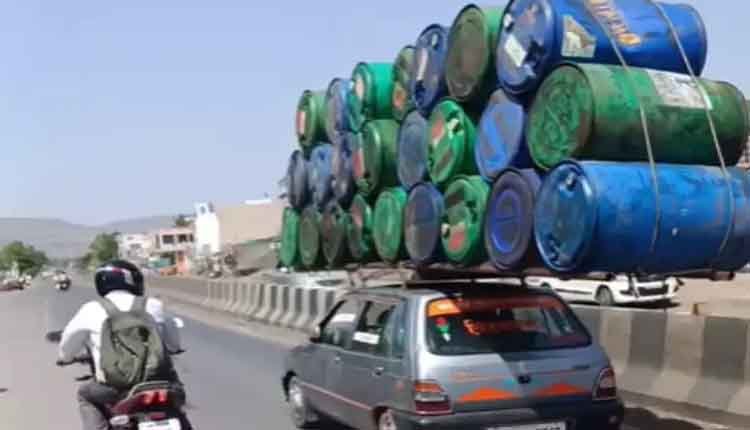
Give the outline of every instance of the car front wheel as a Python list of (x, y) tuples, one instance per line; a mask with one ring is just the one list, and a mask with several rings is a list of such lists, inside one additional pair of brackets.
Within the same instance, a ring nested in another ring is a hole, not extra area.
[(293, 422), (296, 427), (302, 429), (307, 429), (316, 428), (317, 423), (318, 421), (315, 413), (309, 407), (307, 400), (301, 387), (299, 381), (296, 377), (292, 377), (289, 383), (288, 391), (290, 414)]

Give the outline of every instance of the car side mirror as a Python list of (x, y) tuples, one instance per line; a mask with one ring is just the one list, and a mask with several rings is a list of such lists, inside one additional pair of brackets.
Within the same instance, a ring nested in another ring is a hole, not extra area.
[(322, 333), (320, 325), (316, 325), (313, 329), (313, 331), (310, 337), (309, 336), (309, 341), (312, 343), (320, 343), (321, 339)]

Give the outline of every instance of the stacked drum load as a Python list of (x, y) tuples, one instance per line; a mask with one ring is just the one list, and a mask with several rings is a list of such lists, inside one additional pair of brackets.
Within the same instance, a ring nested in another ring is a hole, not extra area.
[(644, 0), (513, 0), (504, 7), (465, 6), (449, 27), (437, 24), (426, 27), (413, 43), (403, 48), (392, 63), (360, 62), (347, 79), (334, 79), (326, 91), (305, 91), (298, 105), (296, 127), (300, 146), (291, 156), (288, 171), (290, 207), (285, 214), (281, 256), (284, 265), (298, 269), (335, 268), (351, 263), (408, 261), (420, 267), (436, 263), (467, 267), (491, 263), (499, 272), (516, 273), (532, 267), (544, 267), (558, 273), (581, 274), (592, 272), (656, 274), (737, 270), (750, 261), (750, 185), (747, 175), (736, 167), (749, 133), (748, 107), (743, 94), (732, 84), (700, 78), (707, 56), (706, 32), (701, 17), (692, 7)]

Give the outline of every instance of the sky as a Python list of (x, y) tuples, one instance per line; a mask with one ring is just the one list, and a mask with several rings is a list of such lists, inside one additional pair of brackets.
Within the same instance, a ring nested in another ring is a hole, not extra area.
[[(325, 88), (332, 77), (348, 77), (357, 61), (392, 61), (401, 47), (412, 42), (426, 25), (436, 22), (448, 25), (465, 2), (450, 0), (305, 1), (271, 0), (133, 0), (122, 2), (87, 0), (0, 0), (0, 217), (57, 217), (78, 223), (99, 224), (133, 217), (190, 212), (195, 202), (212, 201), (218, 206), (231, 205), (278, 192), (277, 183), (285, 171), (287, 158), (296, 145), (293, 125), (297, 101), (302, 90)], [(684, 0), (699, 9), (708, 28), (709, 56), (705, 77), (733, 82), (750, 96), (750, 2), (743, 0)]]

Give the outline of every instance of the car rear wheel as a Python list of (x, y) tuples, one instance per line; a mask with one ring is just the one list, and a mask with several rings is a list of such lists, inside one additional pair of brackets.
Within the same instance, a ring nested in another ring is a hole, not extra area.
[(386, 409), (379, 417), (378, 422), (378, 430), (398, 430), (392, 411), (390, 409)]
[(298, 380), (296, 377), (292, 377), (289, 383), (288, 391), (290, 414), (293, 422), (296, 427), (302, 429), (307, 429), (316, 428), (318, 420), (314, 413), (309, 406), (306, 398)]
[(601, 306), (613, 306), (615, 303), (614, 298), (610, 289), (606, 286), (601, 286), (597, 292), (596, 297), (597, 303)]

